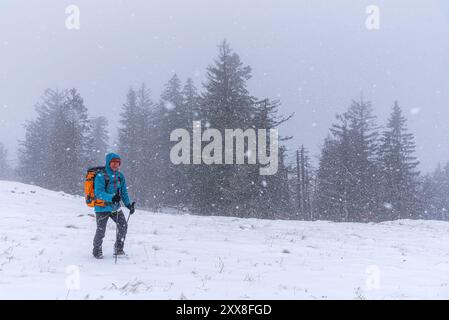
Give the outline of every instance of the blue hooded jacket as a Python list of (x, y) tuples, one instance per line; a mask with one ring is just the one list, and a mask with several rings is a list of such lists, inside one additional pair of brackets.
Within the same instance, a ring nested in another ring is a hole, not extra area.
[(110, 153), (106, 155), (106, 163), (105, 165), (106, 173), (109, 177), (109, 182), (106, 190), (104, 174), (101, 172), (96, 175), (94, 185), (95, 185), (94, 189), (95, 197), (106, 202), (105, 206), (95, 206), (95, 212), (99, 213), (104, 212), (111, 212), (116, 211), (120, 208), (120, 204), (113, 204), (112, 201), (113, 196), (117, 193), (117, 189), (118, 190), (124, 204), (127, 206), (131, 203), (130, 202), (127, 190), (125, 178), (123, 174), (118, 171), (114, 173), (110, 167), (110, 161), (117, 158), (120, 159), (119, 155), (114, 153)]

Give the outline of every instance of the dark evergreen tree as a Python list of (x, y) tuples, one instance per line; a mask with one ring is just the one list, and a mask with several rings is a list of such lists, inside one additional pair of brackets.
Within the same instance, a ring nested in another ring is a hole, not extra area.
[(92, 157), (92, 149), (93, 141), (91, 124), (89, 120), (87, 111), (82, 98), (76, 89), (71, 89), (66, 94), (62, 108), (56, 110), (55, 114), (56, 118), (54, 125), (54, 134), (50, 147), (52, 158), (54, 162), (49, 175), (54, 182), (53, 185), (59, 189), (72, 194), (81, 194), (83, 191), (83, 185), (86, 167), (90, 166), (90, 160)]
[[(254, 105), (256, 99), (249, 94), (246, 83), (251, 77), (251, 70), (249, 66), (244, 66), (237, 54), (233, 53), (228, 43), (224, 40), (219, 47), (219, 55), (215, 63), (207, 68), (207, 80), (204, 85), (205, 91), (201, 100), (201, 113), (203, 129), (207, 126), (218, 129), (224, 138), (226, 129), (234, 129), (238, 128), (244, 131), (250, 127), (255, 112)], [(235, 215), (240, 216), (248, 214), (247, 200), (253, 198), (249, 194), (254, 182), (248, 177), (255, 168), (248, 165), (215, 164), (215, 165), (201, 165), (201, 187), (194, 205), (201, 211), (216, 214)], [(221, 159), (225, 159), (225, 147)]]
[[(174, 165), (170, 159), (170, 148), (172, 144), (170, 137), (171, 132), (177, 129), (189, 129), (192, 125), (192, 112), (185, 100), (186, 98), (183, 94), (181, 87), (181, 82), (175, 73), (165, 86), (164, 90), (161, 95), (161, 103), (165, 108), (165, 116), (161, 123), (162, 138), (161, 142), (161, 158), (160, 162), (162, 165), (161, 169), (165, 178), (163, 178), (165, 187), (163, 201), (166, 206), (181, 208), (187, 207), (191, 201), (189, 199), (188, 188), (189, 178), (187, 165)], [(193, 99), (194, 91), (192, 84), (185, 89), (190, 90), (188, 98)]]
[(161, 140), (160, 133), (157, 129), (160, 124), (161, 119), (157, 117), (156, 106), (151, 97), (151, 92), (143, 83), (137, 92), (137, 104), (141, 110), (143, 123), (142, 128), (143, 132), (141, 137), (142, 151), (137, 162), (141, 164), (141, 168), (139, 180), (140, 185), (137, 186), (139, 191), (141, 200), (139, 205), (154, 210), (158, 210), (161, 204), (160, 200), (161, 192), (161, 165), (157, 163), (158, 157), (160, 153), (160, 142)]
[(17, 170), (17, 174), (21, 180), (26, 183), (35, 184), (47, 188), (51, 188), (52, 184), (47, 178), (47, 174), (51, 168), (50, 159), (50, 144), (53, 139), (52, 135), (54, 124), (53, 115), (57, 109), (62, 108), (64, 100), (64, 92), (46, 89), (42, 97), (42, 101), (36, 105), (37, 118), (25, 124), (26, 131), (24, 140), (19, 142), (19, 162)]
[(348, 180), (347, 172), (343, 165), (347, 154), (343, 151), (347, 150), (346, 126), (340, 126), (343, 134), (340, 142), (330, 136), (326, 138), (322, 149), (317, 176), (316, 204), (315, 205), (316, 211), (314, 215), (320, 220), (349, 221)]
[(88, 119), (87, 110), (79, 93), (74, 89), (62, 91), (54, 91), (49, 89), (44, 92), (41, 102), (36, 108), (38, 115), (37, 119), (28, 123), (26, 127), (25, 141), (20, 142), (18, 174), (24, 182), (35, 184), (53, 190), (61, 190), (69, 193), (82, 194), (82, 185), (86, 167), (89, 163), (92, 143), (92, 135), (90, 123)]
[(107, 127), (108, 127), (108, 121), (105, 117), (102, 116), (91, 119), (92, 127), (92, 138), (93, 144), (91, 149), (92, 151), (92, 163), (94, 164), (103, 165), (105, 158), (105, 156), (109, 149), (109, 135)]
[[(192, 197), (193, 211), (202, 213), (228, 215), (243, 217), (266, 217), (271, 218), (290, 214), (292, 210), (288, 187), (288, 171), (284, 163), (285, 151), (279, 144), (279, 165), (278, 172), (271, 176), (261, 176), (259, 170), (262, 166), (255, 164), (250, 164), (249, 160), (253, 155), (248, 150), (249, 145), (256, 142), (247, 129), (267, 129), (267, 143), (271, 143), (268, 132), (289, 119), (277, 116), (279, 102), (266, 100), (258, 101), (247, 91), (247, 82), (251, 77), (251, 67), (243, 65), (238, 55), (232, 52), (227, 42), (223, 41), (219, 47), (219, 54), (214, 64), (207, 68), (207, 80), (204, 85), (205, 91), (201, 97), (198, 112), (192, 107), (194, 119), (202, 121), (202, 131), (210, 127), (218, 130), (224, 141), (226, 134), (226, 129), (239, 129), (244, 139), (244, 164), (235, 165), (224, 163), (226, 151), (223, 147), (221, 156), (223, 163), (210, 165), (201, 164), (194, 164), (195, 179), (193, 180)], [(236, 163), (235, 144), (233, 151), (233, 163)], [(203, 142), (203, 146), (209, 142)]]
[(193, 81), (191, 78), (188, 78), (183, 88), (182, 93), (184, 110), (185, 116), (182, 118), (186, 119), (187, 124), (191, 130), (192, 121), (199, 120), (201, 119), (200, 101), (200, 97)]
[(443, 167), (439, 164), (434, 172), (423, 177), (418, 189), (419, 199), (419, 210), (420, 215), (419, 218), (442, 220), (449, 221), (449, 162)]
[(333, 125), (331, 130), (333, 137), (327, 140), (323, 149), (318, 174), (318, 191), (320, 215), (324, 216), (329, 219), (340, 221), (374, 221), (378, 219), (379, 187), (379, 169), (376, 161), (378, 129), (374, 121), (375, 117), (372, 113), (371, 103), (362, 101), (353, 101), (348, 111), (342, 115), (337, 117), (339, 123)]
[[(179, 176), (183, 177), (183, 188), (181, 189), (183, 193), (182, 197), (183, 201), (182, 205), (187, 209), (192, 211), (195, 207), (194, 203), (197, 196), (201, 191), (201, 179), (198, 178), (202, 175), (201, 168), (203, 166), (193, 165), (183, 165), (176, 168), (177, 170), (182, 172)], [(197, 121), (201, 119), (200, 97), (192, 79), (188, 78), (182, 90), (183, 102), (183, 109), (182, 118), (185, 123), (183, 127), (189, 131), (191, 138), (193, 134), (192, 129), (193, 121)], [(190, 145), (192, 151), (193, 146), (192, 141)], [(191, 161), (193, 161), (191, 156)]]
[[(259, 174), (260, 164), (256, 166), (252, 165), (254, 170), (251, 175), (251, 182), (255, 182), (252, 186), (252, 196), (250, 199), (250, 205), (255, 212), (255, 217), (262, 218), (290, 218), (293, 214), (293, 205), (289, 183), (289, 173), (291, 170), (286, 163), (287, 153), (286, 147), (281, 143), (292, 138), (280, 136), (278, 140), (278, 171), (273, 175), (262, 176)], [(277, 129), (282, 124), (291, 119), (293, 114), (285, 117), (278, 114), (281, 101), (265, 99), (256, 103), (253, 119), (253, 127), (257, 129), (266, 129), (266, 142), (272, 143), (269, 132), (272, 129)]]
[(419, 209), (417, 196), (418, 188), (418, 180), (419, 172), (415, 169), (419, 163), (414, 155), (415, 150), (415, 146), (413, 134), (408, 132), (406, 125), (406, 120), (397, 102), (395, 102), (393, 107), (391, 116), (388, 122), (387, 127), (382, 136), (379, 155), (381, 166), (382, 195), (381, 200), (383, 204), (382, 217), (388, 220), (395, 219), (419, 217)]
[(122, 171), (126, 171), (127, 183), (131, 195), (140, 206), (144, 207), (148, 205), (151, 206), (148, 202), (153, 194), (153, 190), (149, 191), (151, 185), (149, 176), (152, 172), (153, 165), (151, 162), (153, 155), (148, 140), (151, 139), (151, 121), (150, 117), (152, 110), (153, 104), (150, 98), (150, 92), (143, 83), (141, 87), (137, 92), (131, 88), (128, 92), (121, 116), (118, 138), (118, 149), (123, 159)]

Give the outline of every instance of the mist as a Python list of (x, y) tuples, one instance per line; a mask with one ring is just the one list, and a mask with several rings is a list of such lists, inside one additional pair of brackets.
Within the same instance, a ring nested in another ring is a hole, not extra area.
[[(432, 171), (438, 163), (449, 160), (449, 127), (445, 124), (449, 116), (449, 64), (448, 55), (449, 3), (445, 1), (280, 1), (181, 1), (39, 1), (1, 0), (0, 8), (0, 139), (8, 149), (11, 162), (16, 163), (18, 140), (24, 137), (24, 123), (35, 118), (35, 105), (46, 88), (61, 89), (74, 87), (79, 90), (92, 116), (104, 115), (109, 119), (113, 143), (119, 116), (128, 89), (145, 82), (152, 92), (152, 98), (157, 101), (165, 82), (175, 73), (183, 80), (191, 76), (199, 89), (205, 78), (206, 67), (213, 62), (220, 42), (225, 38), (246, 65), (251, 65), (253, 78), (248, 82), (250, 93), (259, 98), (281, 99), (280, 111), (285, 114), (295, 113), (294, 117), (279, 129), (282, 136), (294, 136), (286, 145), (294, 148), (305, 143), (315, 161), (336, 114), (345, 111), (353, 99), (363, 98), (372, 102), (379, 124), (384, 124), (396, 99), (404, 111), (410, 130), (415, 136), (421, 172)], [(66, 7), (73, 4), (80, 8), (80, 30), (66, 29)], [(368, 5), (378, 5), (380, 21), (379, 30), (370, 30), (365, 26)]]

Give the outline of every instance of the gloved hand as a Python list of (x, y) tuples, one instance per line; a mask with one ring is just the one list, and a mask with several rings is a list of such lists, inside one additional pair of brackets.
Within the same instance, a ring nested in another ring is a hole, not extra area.
[(126, 207), (131, 211), (129, 212), (131, 216), (135, 211), (135, 202), (132, 202), (132, 204), (130, 204)]
[(114, 203), (119, 203), (121, 201), (121, 197), (119, 193), (118, 192), (113, 196), (112, 201)]

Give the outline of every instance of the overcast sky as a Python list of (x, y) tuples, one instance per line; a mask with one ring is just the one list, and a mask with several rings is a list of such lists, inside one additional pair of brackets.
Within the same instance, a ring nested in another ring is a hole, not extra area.
[[(398, 100), (409, 121), (409, 127), (415, 135), (422, 172), (430, 171), (440, 162), (449, 161), (449, 25), (449, 0), (395, 0), (381, 1), (347, 0), (307, 1), (303, 0), (279, 1), (258, 0), (120, 1), (116, 0), (50, 1), (0, 0), (0, 139), (10, 150), (12, 161), (16, 156), (17, 140), (24, 137), (23, 123), (35, 116), (34, 107), (45, 88), (61, 89), (75, 87), (79, 90), (92, 116), (105, 115), (115, 127), (127, 90), (144, 82), (151, 88), (154, 100), (158, 100), (163, 85), (175, 72), (183, 81), (191, 76), (199, 89), (204, 79), (205, 69), (217, 55), (217, 46), (225, 37), (244, 62), (253, 68), (253, 77), (249, 82), (250, 92), (259, 98), (281, 98), (283, 114), (295, 113), (295, 117), (281, 128), (281, 134), (295, 136), (288, 146), (295, 147), (302, 144), (311, 149), (312, 156), (318, 156), (320, 147), (336, 114), (346, 110), (352, 99), (358, 99), (362, 92), (365, 99), (372, 102), (380, 124), (385, 124), (394, 100)], [(80, 8), (80, 30), (67, 30), (65, 8), (72, 3)], [(380, 10), (380, 30), (368, 30), (365, 25), (368, 5), (377, 5)]]

